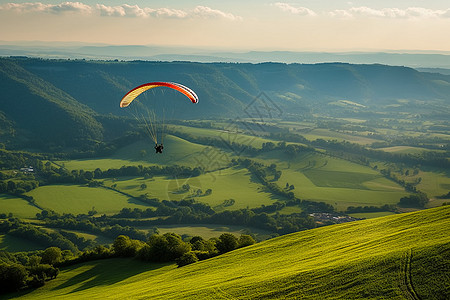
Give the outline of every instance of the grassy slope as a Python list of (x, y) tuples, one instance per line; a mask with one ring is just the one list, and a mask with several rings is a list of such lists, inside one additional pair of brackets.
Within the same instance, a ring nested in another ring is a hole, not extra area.
[[(164, 141), (164, 155), (156, 154), (154, 148), (154, 143), (149, 139), (140, 141), (127, 146), (120, 149), (111, 156), (107, 158), (91, 159), (84, 159), (65, 161), (59, 161), (58, 164), (62, 164), (69, 169), (73, 169), (94, 170), (98, 168), (105, 170), (112, 168), (119, 168), (125, 165), (144, 165), (142, 166), (176, 164), (194, 167), (198, 165), (196, 156), (204, 150), (207, 146), (192, 143), (177, 137), (168, 135)], [(145, 150), (145, 154), (141, 151)]]
[(446, 229), (450, 224), (450, 206), (422, 211), (324, 227), (283, 236), (178, 269), (173, 266), (146, 265), (133, 260), (119, 259), (86, 263), (63, 270), (59, 277), (42, 288), (24, 295), (19, 299), (47, 299), (57, 297), (63, 299), (181, 299), (263, 299), (286, 298), (323, 299), (410, 299), (413, 294), (423, 299), (434, 297), (444, 299), (449, 297), (450, 238)]

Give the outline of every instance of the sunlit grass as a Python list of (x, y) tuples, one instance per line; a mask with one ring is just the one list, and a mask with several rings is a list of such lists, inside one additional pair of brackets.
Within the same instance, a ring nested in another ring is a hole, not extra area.
[[(50, 298), (73, 299), (87, 298), (92, 299), (228, 299), (267, 299), (282, 298), (299, 299), (403, 299), (408, 297), (407, 283), (412, 281), (414, 290), (420, 298), (432, 295), (442, 299), (448, 297), (448, 281), (442, 280), (449, 277), (448, 255), (450, 239), (445, 229), (450, 225), (450, 206), (418, 212), (323, 227), (279, 237), (244, 248), (204, 261), (180, 268), (142, 263), (134, 260), (118, 259), (87, 263), (64, 269), (58, 278), (33, 292), (24, 295), (18, 299), (46, 299)], [(431, 264), (443, 266), (424, 274), (422, 270)]]

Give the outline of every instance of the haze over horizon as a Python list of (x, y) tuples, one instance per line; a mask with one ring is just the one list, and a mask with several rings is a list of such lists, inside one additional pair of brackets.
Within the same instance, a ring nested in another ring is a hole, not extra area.
[(160, 0), (150, 3), (140, 0), (129, 2), (115, 0), (104, 2), (89, 0), (82, 0), (78, 2), (68, 2), (48, 0), (36, 1), (8, 1), (0, 0), (0, 27), (9, 29), (0, 32), (0, 40), (18, 43), (24, 41), (63, 42), (72, 42), (120, 45), (144, 45), (200, 48), (233, 51), (265, 50), (302, 51), (419, 51), (446, 52), (450, 51), (450, 41), (446, 36), (450, 30), (450, 3), (443, 0), (422, 1), (424, 0), (378, 1), (369, 0), (320, 2), (310, 0), (285, 2), (249, 0), (243, 3), (233, 0), (225, 2), (218, 2), (209, 0), (193, 2), (176, 0), (168, 2)]

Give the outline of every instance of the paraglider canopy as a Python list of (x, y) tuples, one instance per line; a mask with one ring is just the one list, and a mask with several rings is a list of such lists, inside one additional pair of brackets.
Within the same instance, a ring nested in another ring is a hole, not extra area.
[(138, 96), (142, 93), (150, 89), (157, 87), (166, 87), (171, 88), (178, 91), (182, 93), (186, 96), (194, 103), (198, 103), (198, 97), (194, 91), (183, 85), (177, 83), (171, 82), (151, 82), (139, 86), (129, 91), (122, 99), (120, 103), (120, 107), (126, 107)]
[[(135, 105), (133, 105), (135, 109), (134, 118), (140, 122), (145, 128), (147, 133), (155, 143), (156, 145), (155, 149), (157, 153), (162, 153), (163, 148), (162, 143), (165, 135), (166, 127), (164, 123), (165, 116), (164, 110), (161, 117), (154, 108), (147, 109), (146, 113), (139, 111)], [(172, 82), (149, 82), (141, 85), (131, 90), (124, 96), (120, 102), (120, 107), (123, 108), (128, 107), (139, 95), (148, 90), (157, 87), (167, 87), (183, 94), (194, 103), (198, 103), (198, 97), (193, 90), (181, 84)], [(158, 145), (158, 140), (162, 141), (159, 147)], [(137, 99), (136, 102), (140, 103)], [(158, 137), (159, 134), (160, 140)]]

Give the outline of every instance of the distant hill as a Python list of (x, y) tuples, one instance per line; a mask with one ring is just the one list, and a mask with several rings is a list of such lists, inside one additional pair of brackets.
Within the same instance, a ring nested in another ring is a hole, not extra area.
[(29, 138), (37, 138), (59, 144), (76, 143), (79, 139), (90, 140), (101, 140), (105, 134), (105, 121), (101, 116), (112, 115), (129, 116), (129, 111), (119, 108), (118, 104), (123, 95), (130, 89), (145, 82), (156, 81), (173, 81), (182, 83), (194, 89), (200, 98), (199, 105), (192, 105), (178, 94), (163, 91), (149, 92), (148, 97), (156, 109), (168, 105), (167, 101), (175, 101), (170, 106), (173, 118), (185, 118), (245, 117), (244, 110), (263, 91), (268, 98), (266, 102), (276, 107), (280, 114), (287, 116), (305, 115), (315, 109), (325, 113), (335, 113), (337, 106), (325, 108), (324, 104), (343, 100), (352, 101), (369, 111), (375, 111), (406, 99), (412, 101), (403, 107), (418, 113), (442, 111), (442, 108), (424, 103), (450, 103), (450, 76), (437, 73), (420, 72), (412, 68), (381, 65), (356, 65), (341, 63), (313, 64), (300, 64), (264, 63), (259, 64), (168, 62), (135, 61), (129, 62), (111, 61), (56, 60), (17, 58), (1, 58), (0, 63), (0, 90), (0, 122), (12, 125), (17, 133), (24, 133)]
[(86, 263), (66, 268), (58, 277), (41, 288), (10, 299), (78, 299), (82, 298), (103, 299), (329, 299), (448, 299), (450, 295), (450, 238), (445, 229), (450, 226), (450, 206), (416, 212), (330, 226), (300, 232), (272, 239), (180, 268), (170, 265), (145, 265), (134, 260), (116, 259)]
[(0, 41), (0, 56), (23, 56), (53, 58), (88, 59), (111, 60), (116, 59), (121, 60), (176, 61), (209, 62), (244, 63), (255, 63), (270, 62), (310, 64), (321, 63), (332, 63), (336, 62), (358, 64), (371, 64), (375, 63), (398, 66), (404, 66), (416, 68), (450, 68), (450, 52), (438, 51), (370, 51), (334, 52), (304, 51), (220, 51), (208, 49), (179, 47), (169, 47), (149, 45), (113, 45), (52, 42), (12, 42)]

